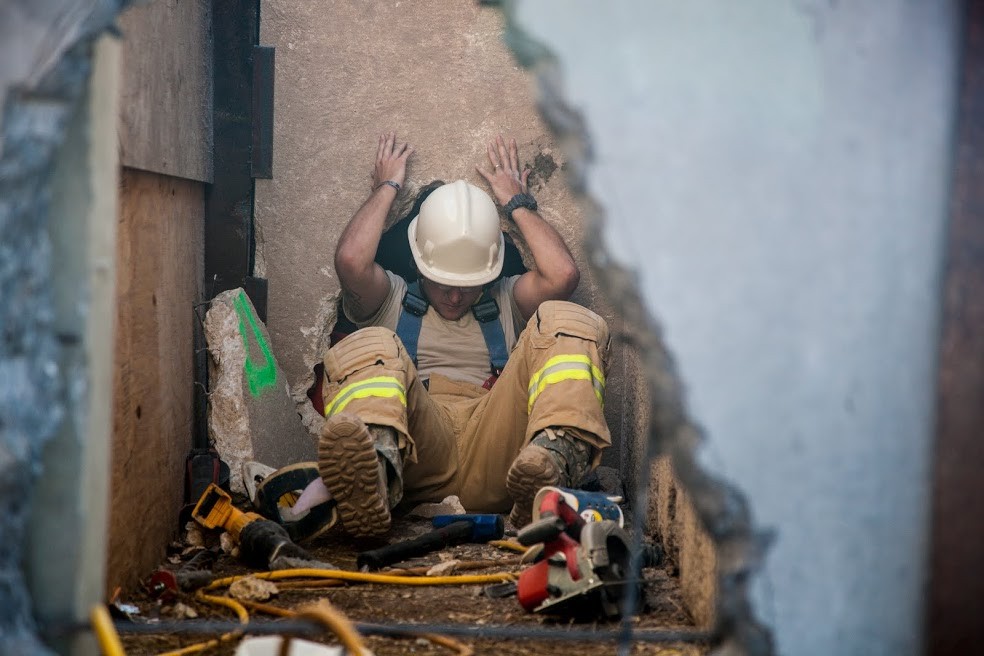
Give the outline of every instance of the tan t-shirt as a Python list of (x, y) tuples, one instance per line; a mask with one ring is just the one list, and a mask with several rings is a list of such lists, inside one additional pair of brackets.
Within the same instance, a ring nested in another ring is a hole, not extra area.
[[(491, 375), (489, 355), (480, 325), (470, 311), (456, 321), (445, 320), (430, 306), (423, 318), (418, 343), (418, 373), (425, 381), (436, 372), (451, 379), (482, 385)], [(490, 295), (498, 302), (507, 351), (511, 352), (525, 323), (513, 297), (513, 288), (519, 276), (502, 278), (491, 287)], [(391, 283), (389, 293), (377, 313), (364, 321), (355, 322), (357, 327), (380, 326), (396, 330), (407, 285), (403, 279), (390, 271), (385, 271)], [(343, 308), (348, 315), (347, 300), (343, 295)]]

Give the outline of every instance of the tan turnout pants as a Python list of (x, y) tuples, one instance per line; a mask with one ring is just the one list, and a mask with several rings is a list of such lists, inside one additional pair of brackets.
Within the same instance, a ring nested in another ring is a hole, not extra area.
[(466, 509), (475, 512), (506, 512), (513, 506), (505, 487), (506, 473), (516, 456), (538, 431), (548, 427), (566, 427), (595, 448), (594, 465), (612, 440), (603, 415), (603, 397), (610, 338), (607, 323), (594, 312), (570, 302), (550, 301), (541, 305), (521, 334), (503, 372), (491, 390), (434, 374), (426, 390), (396, 333), (380, 326), (361, 329), (339, 342), (325, 355), (325, 417), (344, 412), (360, 417), (365, 423), (391, 426), (399, 433), (399, 446), (404, 455), (404, 501), (408, 503), (435, 502), (456, 493)]

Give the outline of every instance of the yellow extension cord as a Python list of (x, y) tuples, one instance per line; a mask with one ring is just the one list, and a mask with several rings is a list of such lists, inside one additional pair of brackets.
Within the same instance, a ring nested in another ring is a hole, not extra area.
[[(238, 580), (250, 577), (268, 580), (295, 578), (318, 578), (358, 582), (418, 586), (485, 584), (515, 580), (516, 575), (512, 573), (431, 577), (374, 574), (348, 571), (299, 568), (255, 573), (218, 579), (196, 593), (196, 600), (232, 608), (243, 625), (249, 623), (249, 613), (243, 605), (231, 598), (204, 594), (204, 590), (212, 590), (229, 585)], [(357, 631), (343, 614), (331, 607), (326, 600), (321, 600), (325, 603), (307, 607), (297, 614), (316, 619), (333, 631), (350, 651), (357, 654), (369, 654)], [(92, 625), (102, 652), (106, 656), (125, 656), (122, 644), (105, 606), (100, 605), (93, 608), (90, 616)], [(182, 656), (203, 651), (241, 636), (242, 631), (232, 631), (217, 638), (165, 653), (159, 656)], [(443, 636), (428, 636), (429, 639), (464, 653), (463, 646), (452, 640), (443, 641)]]
[(502, 539), (498, 540), (492, 540), (487, 543), (488, 545), (522, 554), (525, 554), (530, 548), (525, 546), (514, 540), (509, 540)]
[[(249, 622), (249, 613), (242, 604), (231, 598), (206, 595), (204, 591), (227, 586), (240, 579), (251, 577), (268, 580), (277, 580), (291, 578), (317, 578), (343, 581), (418, 586), (485, 584), (516, 580), (516, 574), (509, 573), (428, 577), (376, 574), (349, 571), (299, 568), (256, 573), (217, 579), (196, 593), (196, 598), (202, 601), (232, 608), (243, 625)], [(368, 654), (358, 634), (344, 615), (329, 605), (329, 610), (309, 608), (308, 616), (320, 621), (335, 632), (350, 651)], [(90, 620), (102, 653), (106, 656), (126, 656), (122, 643), (105, 606), (97, 605), (91, 611)], [(181, 656), (202, 651), (241, 636), (242, 631), (233, 631), (214, 639), (162, 654), (159, 656)], [(488, 545), (525, 554), (527, 548), (512, 540), (492, 540)], [(440, 636), (427, 636), (433, 641), (464, 653), (466, 648), (462, 643)], [(346, 630), (345, 626), (351, 628), (352, 634), (341, 635)], [(335, 620), (336, 615), (341, 617), (340, 621)]]
[(427, 577), (375, 574), (348, 571), (300, 568), (260, 572), (247, 575), (227, 577), (215, 580), (204, 589), (209, 590), (228, 586), (238, 580), (250, 577), (267, 580), (274, 580), (303, 577), (308, 578), (320, 578), (356, 582), (417, 586), (460, 585), (495, 583), (516, 580), (516, 575), (512, 573)]
[(101, 653), (105, 656), (124, 656), (125, 653), (121, 641), (113, 623), (109, 612), (105, 605), (100, 604), (93, 607), (90, 613), (90, 619), (94, 633), (100, 648)]
[[(178, 650), (167, 652), (159, 656), (182, 656), (206, 650), (223, 643), (237, 638), (242, 635), (242, 631), (233, 631), (224, 634), (217, 638), (194, 644)], [(244, 606), (232, 598), (207, 595), (198, 590), (195, 596), (198, 600), (230, 608), (236, 613), (240, 623), (244, 625), (248, 624), (250, 617), (248, 612)]]

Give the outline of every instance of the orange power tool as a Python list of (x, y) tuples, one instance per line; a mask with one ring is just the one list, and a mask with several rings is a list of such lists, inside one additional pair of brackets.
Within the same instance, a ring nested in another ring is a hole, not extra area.
[(292, 542), (286, 530), (279, 524), (252, 512), (243, 512), (235, 507), (229, 494), (213, 483), (208, 486), (192, 512), (192, 517), (205, 528), (221, 528), (228, 532), (240, 546), (240, 556), (254, 567), (274, 569), (293, 566), (301, 561), (313, 567), (324, 566), (306, 551)]

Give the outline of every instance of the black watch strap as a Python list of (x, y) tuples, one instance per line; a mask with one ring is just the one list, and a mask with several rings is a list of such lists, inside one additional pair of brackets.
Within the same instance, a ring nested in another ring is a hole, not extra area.
[(513, 218), (512, 213), (516, 208), (523, 207), (535, 211), (537, 210), (538, 206), (536, 201), (533, 196), (527, 193), (520, 193), (513, 196), (506, 204), (503, 208), (507, 218), (511, 221)]

